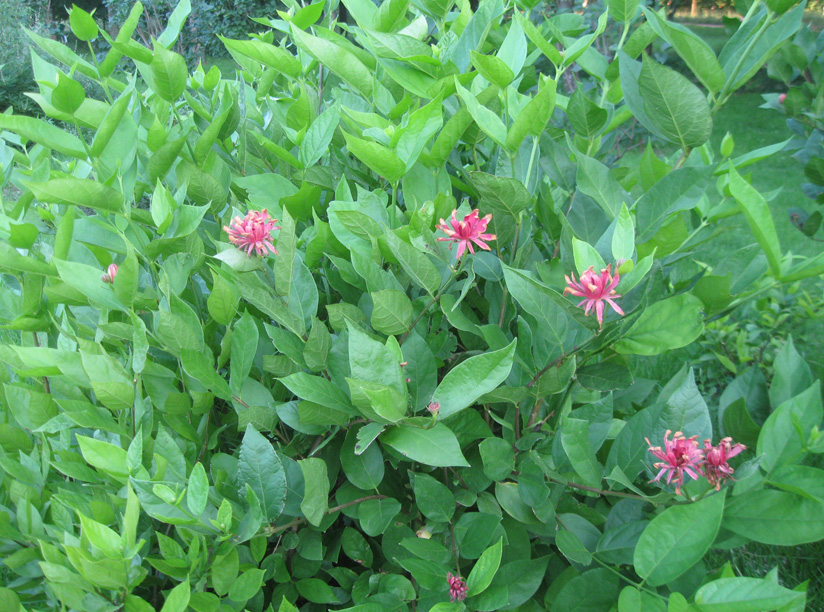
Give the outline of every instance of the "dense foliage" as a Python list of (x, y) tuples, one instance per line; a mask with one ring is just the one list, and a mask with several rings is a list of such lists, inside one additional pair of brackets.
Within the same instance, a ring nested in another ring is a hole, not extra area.
[[(495, 0), (483, 0), (474, 12), (467, 1), (347, 0), (354, 26), (337, 23), (323, 1), (260, 19), (255, 37), (220, 39), (239, 66), (235, 75), (189, 68), (174, 46), (193, 5), (182, 0), (148, 47), (133, 37), (145, 8), (137, 2), (116, 34), (105, 33), (88, 13), (75, 7), (69, 21), (78, 40), (111, 45), (90, 61), (50, 38), (29, 34), (48, 60), (34, 54), (35, 100), (51, 122), (11, 113), (0, 115), (3, 203), (0, 221), (0, 315), (6, 331), (0, 350), (0, 550), (3, 558), (0, 609), (103, 611), (422, 610), (804, 610), (806, 585), (783, 584), (776, 570), (760, 579), (706, 564), (707, 552), (754, 542), (790, 546), (824, 539), (824, 472), (812, 463), (823, 451), (821, 385), (789, 340), (777, 351), (768, 380), (758, 366), (740, 372), (710, 409), (687, 366), (663, 384), (636, 376), (635, 356), (657, 356), (696, 341), (707, 317), (723, 315), (780, 286), (824, 274), (823, 258), (803, 260), (781, 249), (765, 197), (749, 184), (748, 167), (782, 149), (784, 143), (737, 154), (729, 137), (716, 152), (709, 144), (713, 115), (800, 27), (804, 4), (754, 2), (719, 57), (696, 35), (632, 0), (614, 0), (594, 23), (572, 12), (546, 18)], [(750, 248), (716, 254), (695, 278), (679, 279), (673, 270), (733, 215), (744, 215), (753, 234)], [(650, 144), (631, 169), (611, 167), (635, 123), (678, 152), (662, 159)], [(698, 86), (643, 51), (660, 36), (695, 74)], [(79, 84), (79, 75), (98, 83), (99, 99)]]

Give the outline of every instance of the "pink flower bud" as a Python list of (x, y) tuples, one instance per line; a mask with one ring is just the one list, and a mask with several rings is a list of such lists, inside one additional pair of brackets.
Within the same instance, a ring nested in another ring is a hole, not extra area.
[(434, 416), (435, 416), (439, 413), (440, 407), (440, 403), (438, 402), (432, 402), (427, 406), (427, 410)]
[(411, 378), (406, 377), (408, 378), (405, 379), (406, 383), (410, 383), (411, 382)]
[(109, 284), (113, 283), (116, 276), (118, 272), (118, 267), (115, 263), (108, 266), (107, 272), (101, 275), (101, 280), (105, 283), (109, 283)]
[(787, 96), (786, 93), (781, 93), (778, 98), (779, 104), (783, 105), (785, 101)]
[(447, 578), (451, 600), (453, 602), (458, 601), (462, 601), (466, 598), (467, 592), (467, 585), (463, 578), (459, 576), (454, 576), (450, 573), (448, 573)]

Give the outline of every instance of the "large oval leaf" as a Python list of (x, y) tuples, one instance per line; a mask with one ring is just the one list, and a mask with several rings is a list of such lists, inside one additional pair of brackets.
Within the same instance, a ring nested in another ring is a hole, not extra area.
[(634, 554), (633, 562), (637, 572), (650, 586), (660, 586), (680, 576), (701, 559), (714, 541), (720, 526), (724, 508), (725, 494), (715, 494), (693, 504), (672, 506), (653, 519), (641, 536)]
[(508, 376), (512, 368), (517, 338), (507, 346), (501, 349), (473, 357), (463, 362), (447, 373), (433, 395), (432, 402), (440, 403), (440, 418), (446, 418), (473, 404), (478, 397), (497, 388)]

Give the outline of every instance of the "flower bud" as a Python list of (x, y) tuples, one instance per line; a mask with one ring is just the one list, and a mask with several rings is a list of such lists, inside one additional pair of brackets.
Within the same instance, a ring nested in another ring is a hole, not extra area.
[(439, 412), (440, 408), (440, 403), (438, 402), (432, 402), (427, 406), (427, 410), (434, 416), (437, 416)]
[(101, 280), (105, 283), (112, 284), (118, 272), (118, 266), (115, 264), (111, 264), (108, 268), (106, 273), (101, 275)]
[(778, 100), (779, 104), (783, 105), (785, 102), (787, 95), (786, 93), (782, 93), (778, 96)]

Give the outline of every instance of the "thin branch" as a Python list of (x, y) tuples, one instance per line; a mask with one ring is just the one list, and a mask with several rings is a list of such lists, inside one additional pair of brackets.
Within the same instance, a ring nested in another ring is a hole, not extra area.
[[(388, 498), (384, 495), (376, 494), (362, 497), (328, 509), (324, 514), (326, 515), (334, 513), (369, 500), (378, 500)], [(305, 517), (299, 517), (289, 523), (274, 527), (270, 527), (268, 530), (268, 535), (273, 535), (297, 526), (306, 521)]]

